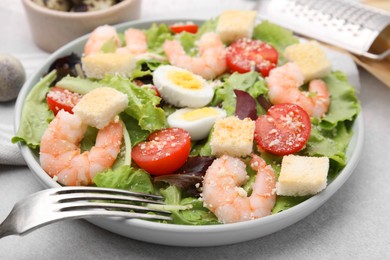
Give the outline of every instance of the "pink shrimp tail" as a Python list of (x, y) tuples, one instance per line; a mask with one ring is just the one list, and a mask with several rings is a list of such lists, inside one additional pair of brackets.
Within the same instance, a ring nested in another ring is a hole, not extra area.
[(190, 71), (207, 79), (213, 79), (219, 76), (225, 72), (227, 68), (226, 59), (226, 49), (220, 39), (218, 34), (214, 33), (207, 33), (202, 36), (197, 45), (199, 52), (199, 56), (192, 57), (187, 54), (179, 41), (175, 40), (169, 40), (164, 43), (163, 47), (169, 62), (173, 65)]
[(246, 191), (241, 187), (247, 180), (246, 166), (244, 162), (238, 158), (224, 155), (214, 161), (211, 166), (207, 169), (203, 184), (203, 198), (205, 207), (209, 208), (218, 218), (222, 223), (230, 223), (244, 221), (263, 217), (271, 214), (271, 211), (275, 204), (276, 196), (275, 190), (276, 185), (274, 172), (271, 167), (267, 165), (263, 159), (254, 154), (251, 163), (252, 168), (257, 171), (256, 178), (253, 188), (252, 194), (248, 197)]
[(113, 40), (116, 45), (116, 46), (120, 46), (120, 40), (114, 27), (108, 25), (104, 25), (98, 27), (93, 31), (88, 39), (84, 48), (84, 53), (85, 55), (89, 55), (95, 53), (101, 52), (102, 48), (106, 42), (110, 41), (108, 40)]
[(329, 108), (330, 97), (325, 83), (321, 80), (314, 80), (310, 81), (308, 91), (303, 91), (299, 88), (304, 84), (304, 78), (302, 73), (299, 68), (295, 63), (289, 62), (280, 67), (271, 70), (270, 74), (267, 80), (269, 91), (268, 95), (272, 104), (291, 103), (301, 106), (310, 116), (321, 117), (325, 115)]
[(87, 127), (78, 116), (61, 110), (49, 125), (42, 138), (40, 149), (40, 160), (42, 168), (52, 177), (60, 183), (64, 185), (90, 185), (95, 175), (100, 172), (110, 168), (115, 161), (119, 153), (123, 135), (123, 125), (120, 121), (116, 122), (112, 122), (104, 128), (98, 131), (95, 144), (90, 151), (81, 152), (79, 144), (85, 133)]

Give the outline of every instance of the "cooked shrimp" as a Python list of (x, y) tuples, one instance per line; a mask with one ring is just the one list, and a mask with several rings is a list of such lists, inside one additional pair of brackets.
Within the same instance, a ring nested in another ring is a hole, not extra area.
[(322, 117), (328, 111), (330, 102), (329, 97), (329, 93), (326, 85), (323, 81), (318, 79), (310, 81), (308, 91), (301, 91), (299, 88), (303, 85), (304, 81), (303, 75), (295, 63), (286, 63), (285, 65), (271, 70), (270, 74), (267, 80), (269, 91), (269, 96), (271, 103), (275, 104), (286, 103), (293, 103), (302, 107), (310, 116), (317, 117)]
[(252, 194), (248, 196), (243, 188), (239, 187), (248, 180), (245, 163), (239, 159), (224, 155), (215, 160), (206, 172), (203, 182), (203, 193), (204, 205), (214, 213), (222, 223), (231, 223), (260, 218), (271, 214), (271, 211), (275, 204), (276, 198), (275, 188), (276, 184), (275, 174), (271, 167), (267, 165), (263, 159), (256, 155), (252, 155), (251, 167), (257, 171), (256, 178), (253, 188)]
[(121, 121), (116, 122), (112, 122), (98, 132), (95, 145), (90, 151), (81, 152), (79, 145), (86, 131), (87, 127), (78, 116), (61, 110), (49, 125), (41, 140), (40, 151), (40, 162), (42, 167), (51, 177), (56, 178), (58, 182), (64, 185), (87, 185), (91, 184), (94, 177), (98, 172), (108, 169), (112, 166), (119, 152), (122, 141), (123, 130)]
[(115, 28), (111, 26), (107, 25), (103, 25), (98, 27), (93, 31), (88, 39), (86, 44), (84, 48), (84, 54), (87, 55), (101, 52), (102, 48), (108, 41), (112, 40), (116, 48), (115, 52), (119, 54), (128, 54), (137, 55), (145, 53), (147, 50), (147, 41), (145, 33), (141, 30), (131, 28), (125, 31), (124, 35), (125, 37), (125, 46), (121, 46), (121, 41), (119, 37)]
[(186, 69), (206, 79), (213, 79), (225, 72), (227, 67), (226, 62), (226, 49), (218, 34), (211, 32), (203, 34), (197, 44), (199, 52), (199, 56), (195, 57), (192, 57), (186, 54), (180, 42), (176, 40), (166, 41), (163, 46), (165, 52), (168, 58), (168, 60), (172, 65)]
[(126, 46), (117, 49), (116, 51), (117, 53), (126, 54), (132, 54), (136, 55), (146, 53), (147, 51), (147, 39), (145, 33), (141, 30), (131, 28), (125, 31), (125, 38)]
[(116, 45), (116, 46), (120, 46), (121, 42), (115, 28), (111, 26), (107, 25), (96, 27), (89, 37), (84, 48), (84, 54), (87, 55), (100, 52), (104, 44), (108, 41), (112, 39)]

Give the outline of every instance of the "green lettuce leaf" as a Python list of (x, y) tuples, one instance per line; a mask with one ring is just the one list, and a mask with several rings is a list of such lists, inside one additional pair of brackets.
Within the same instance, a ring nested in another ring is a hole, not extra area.
[(93, 127), (88, 126), (83, 138), (80, 143), (80, 147), (81, 153), (85, 151), (89, 151), (95, 144), (96, 138), (98, 131), (98, 129)]
[(93, 179), (93, 181), (98, 187), (113, 188), (121, 189), (150, 194), (152, 194), (155, 192), (154, 187), (152, 183), (150, 175), (145, 171), (141, 169), (132, 168), (127, 165), (123, 165), (115, 169), (110, 169), (97, 174)]
[(84, 95), (96, 88), (103, 87), (105, 86), (97, 82), (89, 79), (85, 79), (77, 77), (70, 76), (66, 76), (56, 83), (56, 86)]
[(277, 196), (276, 202), (274, 207), (272, 210), (272, 214), (275, 214), (288, 209), (297, 205), (311, 197), (309, 196), (292, 197), (288, 196)]
[(130, 137), (132, 147), (133, 147), (140, 142), (146, 140), (150, 133), (149, 131), (145, 130), (142, 129), (139, 125), (137, 120), (122, 112), (121, 117), (125, 125)]
[(211, 19), (201, 24), (196, 34), (185, 32), (180, 33), (180, 38), (179, 38), (184, 50), (187, 54), (191, 56), (195, 56), (198, 54), (198, 50), (196, 46), (196, 42), (202, 37), (202, 35), (208, 32), (214, 32), (216, 31), (217, 23), (218, 19)]
[[(234, 93), (234, 89), (242, 90), (248, 92), (252, 97), (256, 99), (260, 95), (268, 92), (268, 90), (263, 79), (259, 75), (257, 72), (252, 71), (247, 73), (239, 74), (241, 73), (234, 73), (228, 77), (222, 86), (216, 89), (215, 95), (211, 103), (213, 106), (217, 106), (221, 104), (226, 111), (228, 115), (234, 115), (236, 108), (236, 97)], [(259, 104), (258, 106), (258, 111), (262, 109)]]
[(55, 70), (53, 70), (38, 82), (31, 90), (27, 97), (23, 106), (22, 112), (22, 116), (20, 120), (20, 125), (15, 136), (11, 139), (13, 143), (19, 142), (23, 142), (33, 149), (37, 149), (39, 147), (42, 135), (43, 135), (50, 121), (54, 118), (54, 114), (48, 107), (46, 100), (46, 95), (49, 90), (49, 88), (56, 78), (57, 74)]
[(304, 154), (310, 156), (325, 156), (334, 161), (333, 167), (337, 167), (332, 171), (337, 172), (341, 169), (346, 165), (346, 150), (351, 139), (353, 135), (353, 131), (347, 128), (344, 122), (340, 122), (335, 128), (329, 131), (316, 126), (313, 127), (310, 137), (305, 149), (301, 152)]
[(253, 38), (266, 42), (270, 44), (275, 48), (276, 48), (279, 53), (279, 59), (278, 64), (281, 65), (286, 61), (283, 55), (285, 48), (290, 45), (298, 43), (299, 39), (293, 35), (292, 31), (291, 31), (280, 26), (265, 20), (256, 26), (255, 27), (253, 33)]
[(349, 83), (346, 75), (343, 72), (337, 71), (332, 73), (323, 79), (327, 85), (329, 91), (331, 95), (331, 101), (330, 105), (329, 110), (325, 118), (321, 121), (320, 126), (324, 129), (330, 130), (335, 127), (337, 127), (338, 123), (342, 121), (348, 121), (352, 122), (356, 117), (360, 110), (360, 105), (354, 89)]
[(154, 23), (150, 28), (145, 31), (146, 36), (147, 40), (148, 50), (153, 53), (155, 53), (161, 55), (165, 55), (164, 51), (162, 47), (165, 41), (173, 38), (173, 36), (167, 24), (158, 24)]
[(207, 139), (196, 142), (192, 142), (191, 152), (191, 156), (212, 156), (211, 148), (210, 144), (213, 130), (212, 128), (211, 131)]
[(114, 38), (111, 38), (105, 42), (101, 48), (101, 51), (104, 53), (114, 53), (117, 49), (117, 44)]
[(180, 189), (172, 185), (165, 188), (160, 189), (161, 195), (165, 197), (165, 202), (169, 205), (175, 205), (186, 206), (190, 209), (180, 210), (172, 210), (172, 216), (173, 220), (172, 222), (176, 224), (193, 225), (203, 225), (218, 224), (219, 222), (215, 215), (208, 210), (207, 208), (203, 207), (203, 202), (196, 198), (191, 197), (187, 197), (183, 199), (181, 193)]
[(152, 132), (158, 130), (167, 126), (166, 115), (163, 109), (158, 106), (160, 102), (161, 98), (155, 95), (154, 91), (148, 88), (143, 88), (135, 85), (131, 81), (120, 76), (116, 75), (117, 76), (107, 77), (100, 81), (99, 83), (107, 85), (116, 89), (128, 95), (129, 101), (129, 106), (125, 110), (126, 113), (137, 120), (139, 125), (141, 129), (146, 130)]
[(148, 77), (152, 78), (153, 74), (153, 71), (159, 66), (165, 64), (167, 64), (167, 62), (164, 62), (156, 60), (142, 60), (138, 61), (135, 68), (131, 73), (130, 81), (131, 80), (132, 80), (140, 78)]
[(180, 39), (179, 37), (182, 46), (185, 52), (190, 56), (195, 56), (198, 54), (198, 50), (196, 46), (196, 42), (199, 38), (198, 34), (195, 34), (184, 32), (180, 34)]
[(211, 19), (208, 20), (202, 23), (199, 28), (197, 33), (197, 37), (200, 38), (201, 36), (202, 35), (207, 32), (216, 32), (216, 30), (218, 23), (218, 16), (217, 18)]

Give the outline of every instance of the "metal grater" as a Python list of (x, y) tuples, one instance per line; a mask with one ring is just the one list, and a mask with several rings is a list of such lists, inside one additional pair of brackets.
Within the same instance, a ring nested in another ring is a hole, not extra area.
[(341, 0), (259, 0), (255, 8), (259, 14), (259, 18), (278, 24), (299, 34), (333, 45), (340, 47), (358, 55), (380, 60), (390, 55), (390, 13), (360, 4), (355, 1)]

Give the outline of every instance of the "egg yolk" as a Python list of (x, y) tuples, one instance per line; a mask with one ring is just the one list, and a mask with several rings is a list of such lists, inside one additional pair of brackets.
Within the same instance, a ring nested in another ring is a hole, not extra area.
[(185, 120), (188, 121), (193, 121), (210, 116), (214, 116), (218, 115), (218, 113), (216, 109), (209, 107), (205, 107), (203, 108), (197, 109), (183, 113), (181, 117)]
[(197, 90), (202, 88), (202, 83), (196, 78), (191, 73), (183, 71), (170, 71), (168, 75), (168, 79), (175, 84), (184, 88), (187, 89)]

